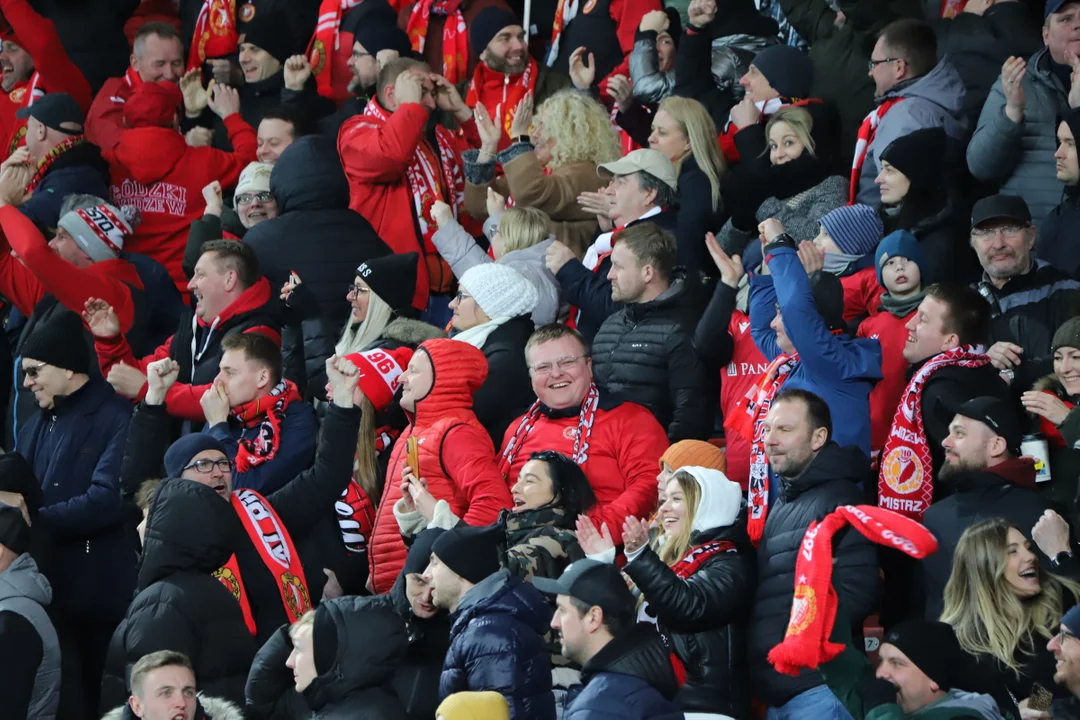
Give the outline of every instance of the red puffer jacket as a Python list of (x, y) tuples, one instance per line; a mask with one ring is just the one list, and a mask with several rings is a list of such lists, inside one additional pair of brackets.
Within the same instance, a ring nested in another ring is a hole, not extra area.
[(487, 361), (482, 352), (464, 342), (440, 338), (423, 342), (418, 349), (427, 353), (435, 370), (432, 390), (418, 402), (411, 423), (397, 440), (388, 465), (384, 490), (373, 529), (369, 554), (370, 576), (375, 593), (388, 593), (402, 569), (407, 555), (392, 508), (401, 497), (400, 484), (401, 472), (406, 463), (406, 440), (417, 436), (420, 474), (434, 498), (447, 500), (454, 514), (473, 527), (494, 523), (502, 509), (511, 507), (512, 501), (508, 486), (497, 467), (491, 439), (472, 411), (472, 396), (487, 377)]
[[(616, 543), (621, 543), (621, 530), (624, 519), (630, 515), (646, 519), (655, 511), (658, 497), (656, 480), (660, 457), (670, 444), (663, 428), (649, 411), (637, 404), (612, 402), (601, 394), (600, 405), (596, 412), (586, 461), (582, 466), (598, 502), (587, 514), (598, 525), (606, 523)], [(541, 412), (534, 426), (516, 453), (508, 474), (511, 482), (515, 482), (522, 467), (534, 452), (553, 449), (571, 458), (580, 416), (551, 418)], [(504, 450), (521, 422), (521, 417), (510, 423), (502, 444)]]

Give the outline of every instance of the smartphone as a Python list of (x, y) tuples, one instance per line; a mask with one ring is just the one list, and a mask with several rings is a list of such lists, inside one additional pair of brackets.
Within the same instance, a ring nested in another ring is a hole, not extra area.
[(417, 438), (411, 435), (406, 441), (407, 463), (414, 477), (419, 479), (420, 475), (419, 468), (418, 447)]

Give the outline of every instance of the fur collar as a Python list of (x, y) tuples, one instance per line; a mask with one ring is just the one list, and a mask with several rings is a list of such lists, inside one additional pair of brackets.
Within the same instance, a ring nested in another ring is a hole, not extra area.
[[(203, 713), (196, 716), (196, 720), (244, 720), (243, 711), (236, 705), (222, 698), (209, 697), (200, 693), (197, 697), (201, 706)], [(127, 703), (112, 710), (102, 717), (102, 720), (125, 720), (125, 717), (135, 719), (133, 712), (125, 712), (130, 707)]]
[(397, 342), (414, 348), (426, 340), (447, 337), (445, 332), (427, 323), (414, 319), (402, 317), (397, 317), (386, 326), (381, 335), (382, 339)]

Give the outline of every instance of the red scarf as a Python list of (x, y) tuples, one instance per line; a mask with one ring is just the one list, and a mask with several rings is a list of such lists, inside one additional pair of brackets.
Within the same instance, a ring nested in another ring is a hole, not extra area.
[(922, 395), (926, 382), (938, 370), (945, 367), (979, 368), (990, 362), (983, 346), (958, 346), (927, 361), (912, 378), (902, 396), (881, 454), (878, 489), (879, 493), (878, 505), (919, 521), (932, 501), (934, 472), (931, 451), (927, 441), (923, 417)]
[(967, 3), (967, 0), (941, 0), (940, 17), (943, 18), (954, 18), (962, 12)]
[(902, 515), (878, 507), (845, 505), (839, 507), (819, 522), (812, 522), (806, 532), (796, 560), (794, 598), (785, 639), (768, 653), (768, 660), (778, 672), (795, 676), (804, 668), (814, 669), (838, 656), (846, 647), (842, 644), (829, 642), (836, 618), (839, 597), (831, 582), (833, 563), (833, 539), (836, 533), (849, 524), (874, 543), (897, 549), (916, 559), (922, 559), (937, 550), (938, 544), (933, 535), (921, 524)]
[[(37, 100), (45, 95), (45, 91), (42, 85), (39, 73), (35, 71), (28, 82), (12, 90), (9, 94), (9, 98), (18, 105), (19, 110), (30, 106)], [(7, 157), (24, 143), (27, 127), (26, 120), (15, 119), (11, 135), (9, 139)]]
[[(535, 91), (538, 72), (537, 63), (532, 57), (528, 57), (528, 62), (524, 72), (514, 75), (493, 71), (483, 63), (478, 63), (468, 88), (465, 102), (470, 107), (475, 107), (481, 100), (493, 119), (501, 112), (502, 136), (498, 147), (500, 151), (509, 146), (510, 142), (509, 134), (518, 104), (527, 92)], [(481, 92), (485, 97), (481, 98)]]
[[(1061, 432), (1060, 428), (1047, 419), (1041, 416), (1036, 416), (1038, 420), (1039, 432), (1044, 435), (1051, 446), (1064, 447), (1066, 443)], [(1074, 408), (1075, 404), (1070, 402), (1064, 398), (1060, 397), (1055, 393), (1049, 390), (1041, 390), (1045, 393), (1060, 400), (1070, 410)]]
[[(309, 592), (299, 555), (287, 530), (275, 511), (263, 496), (249, 489), (233, 492), (230, 501), (249, 537), (257, 549), (264, 564), (274, 577), (289, 623), (295, 623), (305, 613), (312, 609)], [(248, 594), (241, 577), (237, 558), (235, 553), (223, 567), (213, 573), (233, 595), (241, 606), (247, 629), (254, 636), (258, 633)]]
[[(585, 0), (558, 0), (553, 24), (550, 48), (546, 61), (549, 67), (553, 65), (558, 57), (561, 35), (566, 26), (576, 17), (580, 3)], [(586, 2), (586, 8), (590, 9), (596, 2)]]
[(243, 423), (247, 428), (258, 426), (258, 433), (254, 439), (241, 438), (238, 442), (236, 461), (236, 469), (238, 473), (243, 473), (254, 467), (274, 458), (281, 442), (281, 427), (289, 404), (302, 399), (294, 383), (288, 380), (281, 380), (268, 395), (233, 408), (232, 415)]
[(876, 108), (866, 116), (858, 131), (856, 147), (853, 162), (849, 198), (849, 205), (855, 204), (862, 170), (868, 151), (869, 146), (873, 141), (879, 124), (890, 109), (905, 98), (896, 97), (885, 100)]
[(431, 13), (447, 17), (443, 29), (442, 58), (442, 75), (452, 84), (457, 85), (465, 80), (469, 55), (468, 35), (464, 19), (460, 9), (461, 0), (416, 0), (408, 19), (406, 31), (409, 37), (414, 51), (423, 54)]
[[(582, 466), (587, 462), (589, 446), (599, 400), (597, 384), (591, 383), (580, 408), (578, 428), (574, 440), (573, 453), (571, 457), (577, 465)], [(528, 436), (533, 430), (540, 415), (540, 404), (539, 400), (534, 403), (523, 417), (516, 428), (500, 458), (499, 467), (505, 480), (509, 478), (510, 470), (518, 453)]]
[(764, 451), (764, 420), (775, 397), (798, 363), (799, 358), (797, 353), (790, 356), (783, 354), (777, 356), (749, 389), (744, 397), (738, 400), (724, 425), (725, 429), (735, 431), (751, 443), (750, 468), (748, 491), (748, 534), (756, 547), (762, 537), (767, 516), (769, 502), (768, 461)]
[(359, 554), (366, 552), (369, 538), (375, 521), (375, 509), (368, 495), (361, 488), (353, 478), (335, 505), (336, 515), (346, 550), (350, 553)]
[(85, 138), (82, 134), (71, 136), (51, 149), (47, 155), (40, 161), (36, 170), (26, 188), (28, 192), (35, 190), (48, 171), (54, 163), (63, 153), (72, 148), (85, 142)]
[(125, 81), (128, 86), (133, 91), (139, 87), (144, 82), (138, 73), (134, 68), (129, 67), (124, 76)]
[(315, 76), (319, 95), (333, 99), (334, 95), (332, 84), (333, 64), (336, 53), (340, 46), (340, 26), (343, 13), (361, 4), (365, 0), (321, 0), (316, 29), (307, 49), (307, 53), (312, 70)]
[(716, 555), (723, 553), (737, 553), (738, 549), (733, 543), (726, 541), (712, 541), (689, 549), (685, 555), (671, 568), (679, 578), (686, 579), (693, 575), (709, 560)]
[(237, 52), (239, 36), (236, 18), (236, 0), (203, 0), (195, 25), (187, 66), (188, 70), (200, 68), (207, 59), (225, 56)]

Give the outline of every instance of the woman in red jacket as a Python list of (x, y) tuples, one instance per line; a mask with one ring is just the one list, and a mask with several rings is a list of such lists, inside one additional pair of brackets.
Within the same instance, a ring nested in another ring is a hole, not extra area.
[(437, 500), (446, 499), (454, 514), (472, 526), (489, 525), (498, 518), (500, 510), (511, 507), (512, 502), (508, 486), (496, 464), (491, 439), (472, 411), (472, 396), (487, 377), (487, 361), (481, 351), (463, 342), (440, 338), (422, 342), (400, 378), (402, 389), (400, 404), (411, 420), (394, 447), (387, 470), (387, 478), (373, 529), (369, 553), (370, 583), (376, 593), (388, 592), (404, 565), (407, 552), (393, 514), (393, 506), (401, 496), (401, 485), (397, 480), (409, 472), (407, 446), (409, 438), (417, 438), (417, 476)]

